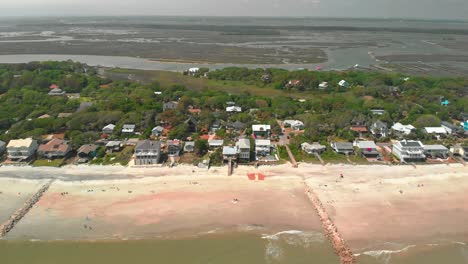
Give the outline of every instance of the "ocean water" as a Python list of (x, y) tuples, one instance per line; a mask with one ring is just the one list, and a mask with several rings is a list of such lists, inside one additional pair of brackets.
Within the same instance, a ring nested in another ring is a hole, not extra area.
[[(245, 233), (213, 234), (181, 239), (153, 239), (155, 240), (82, 242), (74, 241), (0, 241), (0, 255), (4, 264), (71, 264), (94, 263), (106, 264), (147, 263), (171, 263), (176, 264), (197, 263), (204, 264), (213, 263), (232, 264), (236, 263), (275, 264), (311, 264), (336, 264), (340, 261), (321, 233), (311, 233), (292, 230), (268, 235), (264, 235)], [(465, 243), (455, 242), (445, 242), (440, 244), (406, 245), (399, 249), (368, 250), (355, 254), (359, 264), (463, 264), (468, 263), (468, 248)]]

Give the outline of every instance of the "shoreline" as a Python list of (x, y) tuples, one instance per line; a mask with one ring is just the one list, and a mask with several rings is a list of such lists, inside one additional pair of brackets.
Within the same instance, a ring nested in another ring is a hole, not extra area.
[[(462, 223), (468, 221), (468, 198), (465, 194), (468, 189), (468, 171), (460, 164), (423, 166), (394, 166), (378, 167), (371, 165), (331, 165), (327, 166), (303, 164), (298, 168), (291, 168), (290, 164), (274, 166), (255, 167), (239, 167), (231, 177), (225, 176), (227, 168), (213, 168), (192, 173), (193, 166), (181, 166), (173, 168), (123, 168), (119, 166), (72, 166), (60, 168), (0, 168), (0, 190), (5, 200), (14, 205), (35, 191), (34, 187), (52, 177), (56, 179), (44, 196), (3, 240), (10, 241), (73, 241), (77, 242), (104, 241), (188, 239), (214, 235), (241, 233), (264, 235), (289, 230), (318, 233), (324, 237), (324, 232), (318, 217), (305, 192), (304, 180), (314, 191), (345, 241), (357, 255), (363, 250), (376, 250), (392, 243), (404, 245), (423, 245), (444, 241), (468, 242), (468, 227)], [(265, 181), (248, 181), (247, 173), (260, 172), (266, 175)], [(39, 175), (49, 174), (47, 178), (35, 179), (17, 178), (25, 173)], [(92, 226), (92, 230), (84, 229), (83, 225)], [(339, 174), (344, 173), (344, 179), (340, 179)]]

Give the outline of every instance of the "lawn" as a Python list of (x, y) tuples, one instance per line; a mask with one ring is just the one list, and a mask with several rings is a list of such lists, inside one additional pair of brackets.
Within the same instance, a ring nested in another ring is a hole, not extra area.
[(134, 147), (132, 146), (126, 146), (122, 151), (113, 153), (106, 154), (103, 158), (98, 158), (91, 161), (90, 164), (96, 165), (100, 164), (104, 165), (108, 165), (119, 164), (124, 166), (128, 165), (129, 162), (134, 152)]
[(36, 167), (46, 167), (44, 166), (53, 167), (59, 167), (64, 164), (64, 159), (56, 159), (52, 160), (42, 159), (37, 159), (39, 160), (34, 161), (33, 166)]

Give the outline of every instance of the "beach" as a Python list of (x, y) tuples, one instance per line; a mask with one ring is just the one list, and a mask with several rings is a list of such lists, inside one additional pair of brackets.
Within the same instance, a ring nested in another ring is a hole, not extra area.
[[(178, 166), (174, 168), (138, 168), (114, 166), (67, 166), (59, 169), (2, 167), (0, 171), (0, 179), (2, 207), (11, 208), (20, 204), (22, 200), (12, 199), (14, 193), (33, 193), (32, 186), (40, 187), (48, 178), (55, 180), (50, 188), (25, 217), (4, 237), (7, 241), (24, 240), (54, 240), (92, 241), (158, 239), (172, 239), (225, 233), (272, 234), (283, 231), (294, 230), (311, 234), (323, 243), (327, 243), (318, 217), (305, 191), (312, 189), (319, 198), (339, 231), (356, 256), (399, 252), (409, 247), (439, 243), (446, 245), (451, 243), (461, 247), (464, 253), (468, 248), (462, 244), (468, 242), (468, 195), (468, 170), (460, 164), (419, 166), (345, 165), (321, 165), (300, 164), (298, 168), (292, 168), (290, 164), (276, 166), (240, 167), (235, 169), (233, 176), (228, 177), (226, 167), (203, 170), (190, 166)], [(252, 181), (247, 178), (247, 173), (261, 173), (265, 175), (265, 181)], [(40, 180), (23, 178), (18, 175), (30, 175), (32, 170)]]

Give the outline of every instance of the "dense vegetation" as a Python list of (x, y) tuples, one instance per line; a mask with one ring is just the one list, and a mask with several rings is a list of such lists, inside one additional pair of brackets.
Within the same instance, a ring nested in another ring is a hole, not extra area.
[[(99, 77), (96, 69), (78, 63), (68, 62), (44, 62), (14, 65), (0, 65), (0, 140), (28, 137), (40, 138), (44, 134), (64, 132), (75, 148), (82, 144), (93, 142), (99, 138), (102, 127), (110, 123), (116, 124), (115, 138), (124, 138), (119, 132), (124, 123), (136, 124), (140, 138), (149, 138), (152, 128), (162, 122), (172, 127), (169, 137), (183, 139), (189, 136), (196, 138), (208, 130), (211, 124), (217, 119), (227, 122), (241, 121), (248, 126), (253, 123), (263, 123), (272, 124), (275, 135), (281, 133), (276, 119), (300, 119), (306, 124), (306, 132), (298, 141), (325, 140), (331, 136), (351, 140), (357, 135), (348, 129), (352, 122), (369, 123), (378, 118), (391, 124), (398, 121), (406, 124), (411, 123), (418, 127), (439, 125), (441, 120), (449, 120), (468, 110), (467, 79), (414, 77), (404, 80), (407, 76), (364, 71), (330, 72), (290, 71), (275, 69), (264, 70), (260, 69), (230, 68), (209, 72), (208, 79), (219, 81), (234, 81), (268, 89), (286, 89), (288, 94), (296, 96), (257, 96), (247, 92), (229, 94), (219, 90), (205, 89), (197, 90), (179, 85), (163, 87), (157, 82), (144, 84), (137, 82), (109, 80)], [(64, 96), (49, 96), (50, 84), (56, 84), (68, 93), (79, 93), (81, 97), (77, 99), (70, 99)], [(198, 133), (189, 130), (186, 121), (190, 115), (189, 106), (201, 109), (201, 113), (196, 116)], [(241, 113), (228, 115), (224, 110), (228, 101), (233, 101), (245, 111)], [(163, 102), (179, 101), (177, 108), (163, 112)], [(381, 116), (372, 115), (370, 110), (374, 108), (385, 109), (385, 114)], [(299, 79), (301, 84), (293, 87), (287, 85), (288, 80)], [(339, 87), (338, 82), (343, 79), (351, 84), (350, 88)], [(320, 82), (329, 82), (329, 89), (318, 90)], [(218, 135), (229, 140), (233, 137), (221, 130)], [(58, 113), (72, 113), (70, 117), (58, 118)], [(448, 106), (441, 106), (441, 98), (451, 101)], [(296, 100), (298, 94), (303, 94), (307, 100)], [(37, 118), (47, 113), (51, 118)], [(162, 91), (158, 96), (154, 91)]]

